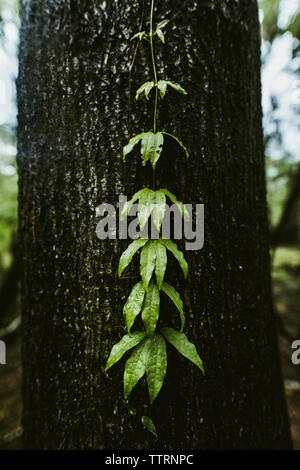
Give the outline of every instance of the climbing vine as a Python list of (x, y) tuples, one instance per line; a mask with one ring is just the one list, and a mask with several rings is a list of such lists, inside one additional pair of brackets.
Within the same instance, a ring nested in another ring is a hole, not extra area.
[[(121, 220), (126, 217), (134, 203), (138, 201), (138, 221), (141, 232), (151, 216), (154, 224), (159, 234), (159, 238), (154, 240), (142, 238), (133, 241), (123, 253), (120, 259), (118, 271), (119, 278), (131, 262), (136, 252), (140, 251), (140, 269), (141, 281), (134, 285), (124, 306), (123, 311), (127, 332), (119, 342), (113, 346), (106, 364), (106, 371), (122, 358), (127, 351), (133, 350), (125, 365), (124, 378), (124, 396), (126, 400), (138, 382), (145, 374), (149, 393), (149, 400), (152, 405), (162, 388), (167, 369), (167, 355), (166, 342), (170, 343), (179, 353), (192, 362), (204, 373), (203, 364), (197, 352), (195, 345), (191, 343), (183, 332), (185, 321), (183, 303), (179, 293), (168, 283), (164, 280), (169, 252), (176, 258), (186, 279), (188, 272), (188, 266), (183, 254), (172, 240), (160, 237), (162, 222), (165, 214), (167, 198), (178, 207), (183, 219), (188, 219), (189, 215), (183, 203), (178, 200), (175, 195), (166, 189), (155, 189), (155, 169), (163, 150), (165, 136), (175, 140), (188, 158), (188, 151), (181, 141), (173, 134), (163, 131), (157, 131), (157, 112), (159, 97), (163, 101), (167, 92), (170, 88), (186, 96), (187, 92), (178, 84), (167, 80), (158, 80), (154, 48), (154, 38), (157, 37), (161, 42), (165, 43), (164, 31), (169, 23), (168, 19), (159, 22), (154, 31), (153, 22), (154, 0), (151, 0), (150, 25), (150, 32), (143, 31), (134, 35), (131, 40), (146, 41), (150, 43), (154, 80), (146, 82), (140, 86), (136, 93), (136, 100), (140, 99), (143, 94), (148, 101), (150, 93), (154, 91), (154, 108), (153, 129), (148, 132), (143, 132), (131, 138), (123, 150), (123, 160), (141, 142), (142, 165), (152, 164), (153, 174), (152, 189), (146, 188), (139, 190), (125, 205), (121, 214)], [(169, 327), (164, 327), (157, 331), (160, 309), (160, 296), (162, 292), (171, 299), (179, 313), (181, 326), (179, 331)], [(143, 415), (142, 424), (157, 437), (155, 425), (149, 417)], [(144, 331), (132, 331), (137, 315), (141, 315)]]

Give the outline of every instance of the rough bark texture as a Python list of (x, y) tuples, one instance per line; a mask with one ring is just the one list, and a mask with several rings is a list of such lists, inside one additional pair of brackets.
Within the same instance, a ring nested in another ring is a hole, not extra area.
[[(290, 448), (290, 439), (271, 303), (260, 94), (260, 45), (257, 6), (254, 0), (183, 1), (171, 0), (159, 2), (154, 21), (170, 17), (166, 46), (156, 43), (159, 77), (179, 81), (189, 92), (187, 97), (170, 92), (159, 112), (159, 125), (181, 137), (192, 153), (188, 162), (174, 144), (169, 142), (157, 168), (157, 186), (166, 187), (187, 203), (205, 203), (205, 245), (201, 251), (186, 253), (191, 271), (186, 283), (174, 265), (168, 276), (185, 296), (188, 336), (196, 343), (206, 368), (206, 376), (170, 349), (167, 377), (162, 392), (149, 413), (156, 423), (160, 438), (157, 442), (141, 425), (138, 417), (129, 415), (122, 401), (122, 365), (116, 365), (107, 375), (103, 370), (111, 347), (124, 333), (122, 306), (138, 274), (136, 263), (120, 281), (116, 275), (118, 259), (128, 241), (98, 241), (95, 232), (97, 221), (95, 209), (102, 202), (117, 203), (120, 192), (129, 196), (151, 181), (151, 170), (142, 168), (138, 154), (130, 155), (126, 164), (121, 162), (121, 149), (128, 138), (138, 132), (151, 130), (153, 103), (136, 103), (134, 97), (137, 87), (152, 76), (149, 45), (143, 43), (135, 55), (137, 44), (128, 40), (148, 19), (150, 2), (140, 0), (90, 1), (74, 0), (21, 0), (22, 19), (18, 89), (19, 110), (20, 240), (23, 268), (23, 353), (24, 443), (27, 448), (62, 449), (177, 449), (257, 449)], [(146, 387), (141, 383), (136, 388), (132, 398), (140, 414), (147, 399)], [(177, 315), (166, 308), (165, 320), (172, 318), (177, 327)]]

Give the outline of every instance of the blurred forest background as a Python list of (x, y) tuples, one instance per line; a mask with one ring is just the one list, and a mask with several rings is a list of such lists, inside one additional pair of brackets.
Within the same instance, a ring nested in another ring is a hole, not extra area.
[[(279, 339), (285, 384), (295, 448), (300, 450), (300, 367), (291, 363), (292, 341), (300, 337), (300, 131), (300, 0), (259, 0), (262, 29), (262, 73), (264, 124), (264, 136), (270, 231), (274, 308), (278, 322)], [(21, 405), (20, 318), (20, 304), (18, 290), (18, 262), (16, 246), (17, 222), (16, 116), (15, 80), (18, 72), (17, 60), (19, 17), (17, 0), (0, 0), (0, 339), (4, 339), (7, 345), (7, 365), (0, 367), (0, 449), (20, 449), (21, 423)]]

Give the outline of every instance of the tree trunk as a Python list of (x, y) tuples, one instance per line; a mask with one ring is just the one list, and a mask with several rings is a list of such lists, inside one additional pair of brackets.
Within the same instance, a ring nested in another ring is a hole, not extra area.
[(186, 282), (174, 267), (168, 275), (184, 295), (188, 337), (196, 344), (207, 371), (204, 378), (197, 368), (168, 348), (168, 372), (162, 391), (148, 412), (156, 424), (159, 436), (158, 442), (139, 422), (147, 400), (146, 386), (140, 383), (134, 391), (131, 399), (139, 414), (131, 416), (122, 400), (122, 364), (115, 365), (106, 375), (104, 369), (111, 347), (125, 332), (122, 307), (138, 274), (137, 263), (122, 280), (117, 279), (118, 258), (129, 241), (111, 240), (100, 241), (96, 236), (96, 207), (103, 202), (117, 204), (120, 193), (129, 196), (151, 182), (151, 170), (143, 167), (137, 154), (129, 155), (126, 163), (122, 163), (122, 147), (131, 136), (152, 128), (153, 102), (135, 102), (135, 91), (142, 82), (153, 79), (148, 42), (138, 45), (129, 37), (148, 26), (150, 1), (120, 0), (105, 2), (70, 0), (21, 0), (20, 75), (18, 81), (19, 127), (20, 244), (23, 267), (23, 354), (24, 444), (26, 448), (59, 449), (287, 449), (291, 444), (278, 353), (274, 318), (272, 314), (260, 96), (260, 44), (257, 6), (254, 0), (236, 2), (232, 0), (198, 1), (166, 0), (155, 9), (155, 22), (168, 17), (171, 21), (166, 30), (166, 45), (155, 43), (158, 59), (158, 79), (173, 79), (189, 91), (187, 98), (170, 91), (159, 109), (158, 127), (178, 135), (191, 151), (189, 160), (169, 141), (157, 166), (157, 187), (166, 187), (186, 203), (205, 203), (205, 241), (203, 250), (186, 252), (190, 271)]

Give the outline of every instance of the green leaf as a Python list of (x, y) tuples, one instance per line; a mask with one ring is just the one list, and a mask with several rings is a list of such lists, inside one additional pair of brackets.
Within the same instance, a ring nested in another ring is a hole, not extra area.
[(153, 208), (153, 203), (155, 196), (155, 192), (150, 189), (146, 188), (142, 191), (142, 192), (139, 199), (138, 214), (138, 218), (141, 231), (142, 230), (143, 230), (149, 218)]
[(135, 146), (136, 145), (138, 144), (140, 140), (142, 140), (145, 134), (146, 133), (141, 133), (131, 138), (126, 146), (123, 147), (123, 160), (125, 160), (126, 155), (132, 151)]
[(144, 191), (144, 189), (141, 190), (135, 193), (131, 199), (125, 203), (121, 213), (120, 218), (122, 220), (128, 215), (131, 208), (134, 203), (139, 199), (141, 195)]
[(148, 390), (149, 390), (150, 404), (152, 404), (159, 392), (163, 384), (164, 379), (166, 372), (167, 367), (167, 363), (166, 344), (164, 338), (159, 334), (155, 334), (153, 338), (149, 342), (147, 359), (146, 366), (146, 371)]
[(155, 191), (153, 196), (153, 222), (159, 232), (160, 232), (162, 221), (163, 220), (166, 208), (166, 198), (164, 193), (160, 191)]
[(163, 44), (165, 44), (165, 38), (163, 33), (161, 29), (157, 29), (156, 32), (157, 35)]
[(160, 80), (157, 85), (160, 93), (161, 98), (163, 99), (166, 93), (167, 89), (167, 82), (164, 80)]
[(170, 251), (172, 252), (172, 253), (179, 263), (186, 279), (188, 272), (188, 266), (183, 254), (178, 248), (176, 244), (172, 240), (166, 239), (162, 239), (158, 240)]
[(137, 331), (130, 335), (128, 334), (124, 336), (118, 343), (113, 346), (105, 368), (105, 372), (106, 371), (122, 358), (125, 353), (132, 348), (141, 342), (146, 336), (146, 331)]
[(138, 100), (140, 94), (144, 93), (147, 100), (149, 99), (149, 94), (152, 89), (155, 85), (154, 81), (150, 81), (145, 83), (137, 90), (136, 95), (136, 100)]
[(137, 282), (139, 283), (135, 284), (123, 308), (123, 313), (125, 320), (126, 325), (129, 335), (132, 326), (134, 323), (135, 319), (140, 312), (142, 308), (145, 295), (145, 290), (142, 282)]
[(141, 155), (143, 162), (143, 166), (145, 166), (147, 161), (150, 159), (152, 154), (155, 150), (155, 146), (154, 133), (150, 132), (147, 132), (143, 137), (141, 145)]
[(153, 273), (154, 267), (155, 267), (156, 253), (155, 244), (151, 241), (149, 241), (143, 248), (141, 253), (140, 260), (140, 271), (144, 286), (146, 290), (147, 292), (148, 290), (148, 286)]
[(178, 310), (180, 314), (181, 322), (181, 326), (180, 333), (183, 330), (185, 322), (185, 317), (183, 307), (183, 303), (179, 293), (178, 293), (174, 287), (169, 284), (165, 282), (163, 282), (161, 286), (161, 288), (168, 296), (173, 302)]
[(154, 170), (159, 159), (163, 148), (164, 138), (162, 133), (156, 133), (155, 136), (155, 153), (154, 151), (153, 154), (151, 154), (150, 160), (153, 168)]
[(187, 94), (186, 90), (185, 90), (177, 83), (171, 81), (167, 81), (167, 84), (170, 86), (175, 90), (180, 93), (185, 95)]
[(146, 363), (148, 347), (149, 340), (146, 340), (141, 343), (134, 349), (126, 363), (125, 367), (124, 376), (124, 394), (125, 400), (129, 396), (132, 390), (145, 373), (146, 367)]
[(186, 95), (187, 93), (179, 84), (171, 81), (164, 80), (160, 80), (157, 85), (160, 92), (160, 95), (163, 100), (167, 90), (167, 86), (170, 86), (177, 91), (181, 93)]
[(156, 29), (162, 29), (166, 27), (166, 25), (171, 21), (168, 19), (164, 19), (166, 20), (163, 20), (157, 24)]
[(149, 132), (144, 135), (142, 139), (141, 150), (141, 154), (144, 166), (149, 159), (154, 170), (158, 160), (160, 157), (163, 146), (164, 138), (162, 133), (155, 133)]
[(142, 416), (141, 419), (141, 421), (145, 428), (149, 430), (157, 439), (158, 437), (157, 433), (156, 428), (152, 420), (147, 416)]
[(132, 242), (122, 254), (119, 262), (118, 275), (120, 277), (125, 268), (129, 265), (135, 253), (149, 241), (148, 239), (137, 239)]
[(188, 222), (189, 218), (189, 214), (185, 206), (182, 202), (177, 200), (176, 196), (166, 189), (160, 189), (159, 191), (166, 195), (170, 199), (173, 204), (176, 204), (180, 211), (183, 219), (187, 220)]
[(155, 331), (159, 315), (160, 297), (159, 290), (156, 284), (151, 283), (146, 294), (143, 308), (142, 313), (142, 319), (148, 336), (151, 337), (153, 336)]
[(170, 344), (172, 344), (178, 351), (181, 354), (192, 362), (204, 373), (204, 369), (202, 361), (199, 356), (196, 349), (195, 345), (188, 340), (185, 334), (176, 331), (172, 328), (161, 328), (161, 332)]
[(167, 254), (166, 247), (157, 240), (156, 240), (152, 242), (155, 244), (156, 250), (156, 255), (155, 272), (157, 283), (160, 290), (163, 281), (167, 265)]
[(142, 31), (135, 34), (135, 35), (131, 37), (130, 41), (134, 40), (135, 39), (139, 39), (141, 42), (143, 39), (147, 39), (148, 37), (147, 33), (144, 31)]
[(165, 43), (165, 40), (164, 35), (162, 31), (162, 29), (166, 27), (170, 20), (164, 20), (160, 22), (159, 22), (156, 27), (156, 30), (154, 34), (158, 34), (157, 35), (162, 42), (163, 43)]
[(175, 135), (168, 133), (164, 131), (162, 131), (162, 135), (163, 134), (167, 135), (175, 140), (176, 140), (176, 141), (180, 146), (185, 151), (187, 159), (189, 157), (189, 153), (187, 149), (184, 145), (183, 142), (178, 139)]

